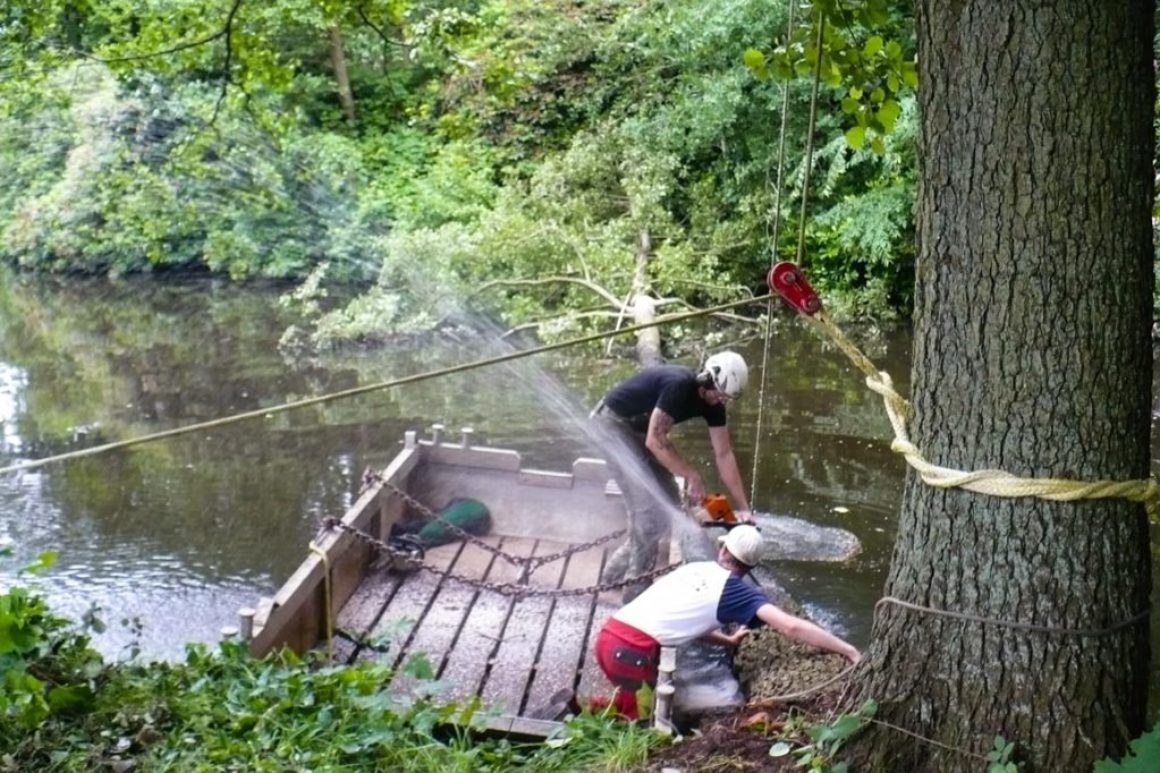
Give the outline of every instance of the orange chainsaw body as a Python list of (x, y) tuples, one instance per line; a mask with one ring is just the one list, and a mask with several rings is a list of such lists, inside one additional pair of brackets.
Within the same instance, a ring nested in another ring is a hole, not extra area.
[(735, 524), (737, 521), (735, 514), (726, 496), (722, 494), (709, 494), (704, 497), (702, 501), (702, 506), (712, 522), (727, 524)]

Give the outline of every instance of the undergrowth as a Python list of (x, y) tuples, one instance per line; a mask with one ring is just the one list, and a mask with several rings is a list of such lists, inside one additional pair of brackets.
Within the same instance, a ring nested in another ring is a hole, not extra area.
[[(641, 765), (661, 737), (648, 730), (589, 713), (568, 720), (556, 737), (543, 744), (523, 744), (476, 733), (470, 728), (488, 715), (477, 703), (440, 703), (437, 684), (428, 680), (407, 698), (384, 689), (393, 674), (387, 667), (369, 661), (350, 666), (330, 666), (313, 656), (301, 658), (285, 650), (262, 659), (251, 658), (244, 644), (226, 641), (216, 648), (189, 644), (184, 662), (106, 662), (90, 647), (87, 629), (52, 614), (41, 596), (17, 584), (0, 596), (0, 770), (76, 771), (103, 770), (262, 771), (306, 770), (479, 771), (496, 770), (626, 770)], [(420, 656), (402, 667), (410, 679), (422, 679), (430, 669)], [(52, 563), (48, 553), (25, 570), (33, 572)]]

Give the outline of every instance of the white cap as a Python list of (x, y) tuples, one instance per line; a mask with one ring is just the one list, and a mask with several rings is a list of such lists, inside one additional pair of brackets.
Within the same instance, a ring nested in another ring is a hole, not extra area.
[(718, 538), (718, 542), (737, 560), (751, 567), (759, 564), (764, 552), (763, 540), (759, 531), (753, 525), (743, 524), (737, 526)]

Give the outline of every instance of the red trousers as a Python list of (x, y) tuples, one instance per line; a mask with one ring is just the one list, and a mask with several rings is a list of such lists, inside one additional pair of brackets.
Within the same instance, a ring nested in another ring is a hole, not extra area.
[(617, 688), (614, 703), (619, 714), (629, 720), (639, 719), (636, 693), (644, 683), (655, 688), (660, 644), (648, 634), (615, 619), (609, 619), (604, 625), (594, 642), (594, 651), (598, 664), (605, 675)]

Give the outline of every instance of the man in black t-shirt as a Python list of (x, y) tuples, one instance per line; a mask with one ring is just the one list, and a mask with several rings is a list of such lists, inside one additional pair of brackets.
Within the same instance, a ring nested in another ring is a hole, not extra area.
[(718, 474), (735, 505), (738, 521), (749, 522), (752, 518), (727, 427), (725, 403), (740, 396), (747, 381), (747, 367), (741, 355), (728, 351), (709, 356), (700, 372), (686, 366), (664, 365), (646, 368), (612, 388), (591, 413), (606, 442), (609, 467), (625, 498), (629, 519), (630, 536), (609, 560), (602, 581), (615, 582), (649, 572), (655, 565), (659, 539), (667, 538), (671, 525), (671, 514), (679, 510), (679, 495), (673, 476), (684, 477), (691, 501), (699, 503), (706, 493), (700, 472), (680, 455), (668, 435), (675, 424), (700, 416), (707, 422)]

